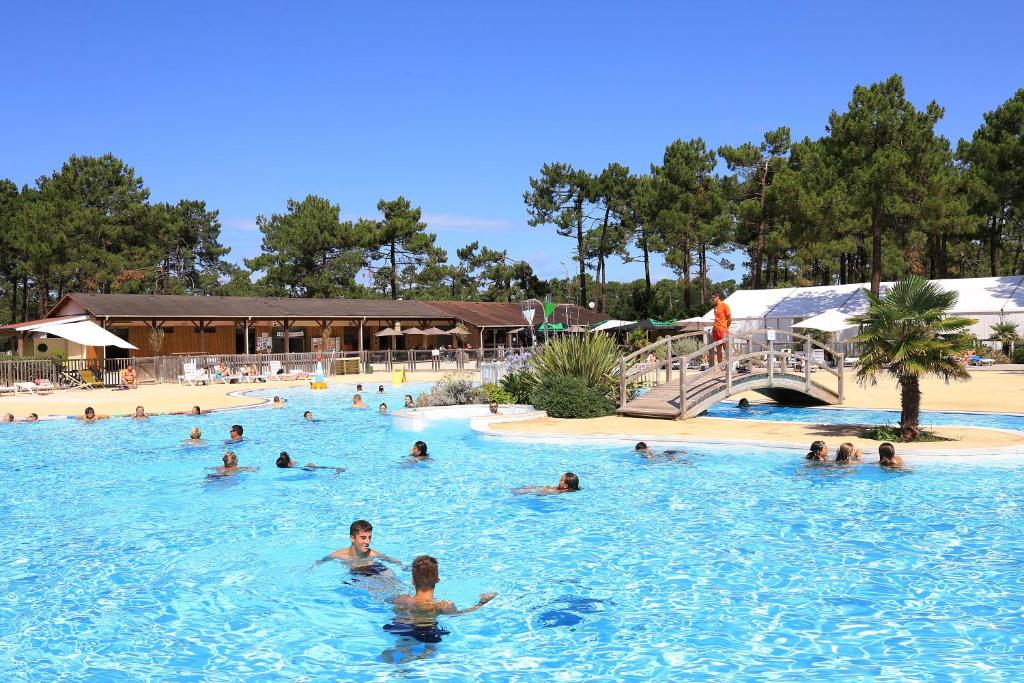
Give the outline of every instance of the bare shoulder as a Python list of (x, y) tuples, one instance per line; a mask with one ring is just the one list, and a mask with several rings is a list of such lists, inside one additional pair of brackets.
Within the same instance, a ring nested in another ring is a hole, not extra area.
[(349, 559), (351, 555), (351, 548), (343, 548), (335, 551), (329, 554), (328, 557), (336, 559)]
[(449, 614), (458, 611), (456, 606), (453, 601), (449, 600), (437, 602), (436, 604), (442, 613)]

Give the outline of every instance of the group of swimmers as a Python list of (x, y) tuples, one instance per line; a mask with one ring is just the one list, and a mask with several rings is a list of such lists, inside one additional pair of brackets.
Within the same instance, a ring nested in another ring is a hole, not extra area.
[[(834, 464), (849, 465), (862, 462), (862, 451), (851, 443), (847, 442), (841, 444), (836, 453)], [(890, 442), (881, 443), (878, 449), (879, 457), (879, 466), (889, 468), (896, 468), (903, 467), (904, 463), (903, 459), (895, 453), (895, 448)], [(823, 463), (829, 462), (828, 453), (828, 448), (824, 441), (817, 440), (811, 443), (809, 451), (805, 457), (806, 460)]]

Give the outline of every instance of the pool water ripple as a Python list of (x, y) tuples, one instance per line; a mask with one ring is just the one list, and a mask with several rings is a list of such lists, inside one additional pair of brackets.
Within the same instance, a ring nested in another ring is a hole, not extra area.
[[(422, 433), (402, 432), (387, 417), (348, 408), (351, 391), (280, 389), (290, 407), (84, 425), (75, 421), (3, 427), (0, 469), (0, 666), (4, 680), (429, 680), (433, 681), (758, 679), (905, 680), (959, 679), (1018, 680), (1024, 675), (1024, 514), (1024, 476), (1011, 464), (920, 463), (905, 473), (884, 472), (869, 464), (846, 469), (808, 465), (798, 453), (693, 446), (681, 459), (647, 462), (626, 448), (508, 443), (476, 436), (462, 421), (433, 424)], [(482, 591), (497, 590), (499, 598), (472, 615), (441, 619), (448, 634), (437, 644), (418, 643), (383, 631), (392, 614), (386, 598), (409, 587), (408, 571), (370, 581), (354, 578), (339, 565), (312, 563), (348, 543), (347, 525), (361, 516), (375, 523), (374, 548), (405, 561), (428, 552), (441, 562), (439, 595), (468, 607)], [(218, 465), (230, 424), (246, 425), (246, 442), (232, 446), (243, 464), (261, 469), (224, 480), (207, 480), (205, 468)], [(517, 486), (554, 483), (566, 469), (580, 474), (583, 492), (551, 497), (513, 496)], [(273, 459), (286, 449), (299, 461), (346, 468), (342, 474), (276, 469)], [(431, 461), (408, 465), (407, 450), (416, 438), (430, 443)], [(206, 448), (183, 448), (181, 442), (196, 423), (204, 429)], [(406, 390), (388, 387), (386, 402), (397, 406)], [(308, 407), (319, 421), (301, 421)]]

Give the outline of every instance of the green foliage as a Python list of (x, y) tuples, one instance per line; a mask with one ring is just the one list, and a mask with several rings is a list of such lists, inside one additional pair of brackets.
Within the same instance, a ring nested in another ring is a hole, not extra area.
[(956, 292), (947, 291), (917, 275), (896, 282), (883, 299), (867, 291), (870, 304), (865, 314), (850, 317), (850, 321), (862, 326), (861, 331), (852, 341), (860, 345), (860, 358), (856, 379), (861, 383), (873, 382), (879, 373), (889, 374), (898, 381), (901, 391), (901, 428), (912, 434), (918, 430), (920, 407), (919, 378), (926, 375), (937, 375), (949, 380), (969, 381), (970, 377), (959, 358), (972, 349), (972, 340), (966, 329), (975, 321), (947, 314), (959, 297)]
[(513, 394), (505, 389), (501, 384), (486, 384), (481, 387), (489, 400), (501, 404), (512, 404), (518, 402)]
[(919, 430), (913, 438), (905, 440), (902, 430), (897, 427), (889, 425), (878, 425), (880, 426), (866, 427), (858, 431), (858, 436), (861, 438), (885, 442), (909, 442), (913, 441), (926, 442), (941, 442), (958, 440), (952, 438), (939, 436), (933, 432), (926, 430)]
[(416, 406), (421, 407), (448, 406), (488, 403), (488, 396), (480, 387), (476, 386), (472, 375), (461, 373), (448, 373), (434, 384), (430, 391), (419, 395), (416, 400)]
[(537, 383), (536, 379), (529, 369), (507, 373), (500, 381), (498, 385), (502, 391), (511, 397), (511, 403), (520, 404), (526, 404), (530, 403), (530, 396)]
[(642, 329), (634, 329), (626, 333), (625, 338), (625, 347), (633, 352), (647, 346), (651, 343), (647, 331)]
[(447, 260), (447, 252), (435, 246), (436, 235), (426, 232), (426, 224), (421, 221), (421, 211), (419, 207), (413, 208), (408, 199), (400, 196), (393, 200), (380, 200), (376, 206), (382, 215), (381, 221), (361, 220), (357, 226), (364, 235), (364, 246), (368, 248), (368, 258), (376, 289), (397, 300), (401, 295), (401, 286), (414, 287), (424, 283), (418, 276), (424, 270), (431, 274), (438, 265)]
[(573, 419), (599, 417), (614, 414), (615, 404), (608, 396), (595, 388), (579, 377), (562, 375), (546, 377), (540, 381), (531, 394), (530, 401), (537, 409), (546, 411), (550, 417)]
[(1021, 340), (1018, 330), (1018, 324), (1010, 322), (1001, 322), (991, 326), (991, 339), (1001, 342), (1002, 348), (1002, 353), (1007, 356), (1010, 355), (1015, 344)]
[(612, 337), (604, 334), (571, 334), (558, 336), (543, 346), (530, 357), (528, 368), (538, 383), (550, 377), (576, 377), (600, 394), (609, 397), (614, 395), (618, 386), (617, 371), (620, 355)]

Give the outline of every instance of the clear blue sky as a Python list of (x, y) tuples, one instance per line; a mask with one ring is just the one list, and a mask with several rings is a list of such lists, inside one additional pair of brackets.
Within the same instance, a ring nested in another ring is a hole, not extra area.
[[(1019, 2), (682, 3), (611, 2), (175, 3), (106, 2), (8, 3), (0, 30), (0, 175), (26, 184), (58, 167), (69, 155), (113, 153), (135, 167), (159, 202), (201, 198), (221, 212), (224, 239), (236, 260), (259, 252), (255, 215), (283, 211), (287, 199), (315, 192), (341, 204), (345, 216), (374, 215), (377, 200), (403, 194), (422, 208), (427, 221), (448, 251), (476, 239), (532, 263), (542, 277), (572, 272), (571, 240), (556, 236), (552, 228), (528, 228), (522, 194), (545, 161), (564, 161), (596, 172), (613, 160), (645, 172), (673, 139), (701, 136), (712, 146), (759, 140), (764, 131), (788, 124), (796, 137), (821, 135), (830, 110), (845, 108), (853, 87), (902, 73), (911, 99), (920, 108), (933, 98), (947, 109), (939, 130), (953, 140), (970, 135), (988, 112), (1024, 86), (1024, 55), (1020, 47), (1024, 10)], [(614, 264), (608, 270), (613, 280), (641, 277), (641, 266)]]

